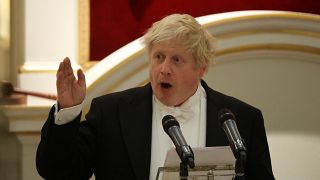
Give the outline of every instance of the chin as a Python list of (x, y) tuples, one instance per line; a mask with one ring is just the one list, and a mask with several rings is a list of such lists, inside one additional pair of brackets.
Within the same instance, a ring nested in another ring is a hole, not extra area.
[(161, 101), (164, 105), (169, 106), (174, 106), (174, 103), (173, 103), (169, 101), (164, 101), (166, 102)]
[(164, 96), (160, 96), (160, 97), (156, 95), (157, 99), (163, 104), (167, 106), (174, 106), (174, 102), (173, 104), (172, 100), (168, 99), (170, 98), (165, 98)]
[(162, 99), (160, 100), (164, 105), (169, 106), (176, 106), (180, 104), (181, 104), (181, 103), (172, 99)]

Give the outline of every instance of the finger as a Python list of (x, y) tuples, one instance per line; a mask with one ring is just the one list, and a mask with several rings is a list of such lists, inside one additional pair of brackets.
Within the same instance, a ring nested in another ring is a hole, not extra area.
[(56, 83), (57, 91), (61, 88), (62, 84), (62, 82), (61, 82), (64, 78), (64, 62), (66, 58), (61, 62), (60, 61), (59, 67), (56, 74)]
[(63, 70), (63, 62), (60, 62), (59, 67), (56, 74), (56, 78), (58, 78), (59, 73), (60, 73), (60, 75)]
[(78, 84), (83, 87), (87, 87), (86, 86), (85, 76), (82, 70), (80, 68), (77, 72), (78, 80)]
[(56, 74), (56, 78), (57, 78), (56, 84), (57, 86), (60, 85), (60, 88), (62, 83), (61, 81), (65, 80), (65, 77), (68, 75), (65, 73), (65, 69), (68, 57), (67, 57), (65, 58), (64, 58), (62, 62), (60, 62), (58, 70)]
[(64, 72), (58, 72), (57, 75), (56, 84), (59, 88), (60, 87), (65, 84), (64, 82), (66, 78), (65, 77), (63, 73)]
[(65, 57), (62, 62), (63, 66), (62, 65), (63, 69), (64, 70), (65, 70), (66, 64), (69, 58), (67, 57)]
[(64, 61), (65, 67), (65, 73), (68, 75), (73, 74), (73, 71), (70, 60), (67, 56), (67, 59), (66, 57)]
[(66, 78), (64, 77), (62, 73), (59, 73), (58, 76), (56, 83), (56, 87), (58, 96), (63, 92), (66, 91), (68, 83), (68, 82), (65, 81)]

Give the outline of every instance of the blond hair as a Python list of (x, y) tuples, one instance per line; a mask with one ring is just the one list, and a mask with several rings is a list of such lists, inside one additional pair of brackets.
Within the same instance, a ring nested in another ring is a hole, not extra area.
[(177, 39), (182, 42), (186, 49), (190, 51), (194, 58), (195, 58), (197, 67), (201, 68), (205, 67), (206, 70), (211, 62), (209, 61), (214, 62), (215, 45), (215, 38), (198, 23), (195, 18), (187, 14), (174, 14), (167, 16), (159, 21), (155, 22), (147, 31), (143, 37), (143, 41), (149, 53), (151, 50), (153, 45), (157, 43), (173, 39)]

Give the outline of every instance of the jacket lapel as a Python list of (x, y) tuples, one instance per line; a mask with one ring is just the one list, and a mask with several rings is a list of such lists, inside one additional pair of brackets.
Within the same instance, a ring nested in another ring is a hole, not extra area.
[(204, 81), (201, 81), (201, 83), (206, 92), (207, 96), (207, 118), (206, 139), (206, 145), (207, 147), (216, 146), (227, 146), (228, 142), (226, 137), (218, 121), (218, 114), (219, 110), (223, 108), (224, 106), (222, 101), (218, 93), (210, 88)]
[(136, 175), (136, 179), (143, 180), (149, 179), (151, 152), (152, 111), (152, 92), (149, 84), (141, 88), (135, 90), (127, 96), (121, 105), (120, 110), (120, 121), (125, 144), (130, 158), (133, 169)]

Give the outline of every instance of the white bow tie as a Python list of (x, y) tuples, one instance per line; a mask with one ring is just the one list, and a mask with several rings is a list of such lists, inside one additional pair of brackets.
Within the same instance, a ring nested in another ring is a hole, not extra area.
[(194, 119), (196, 112), (194, 107), (198, 107), (201, 100), (201, 95), (202, 91), (201, 89), (201, 85), (199, 82), (198, 88), (194, 95), (193, 95), (188, 99), (180, 106), (175, 107), (171, 106), (166, 106), (163, 104), (155, 97), (155, 101), (158, 106), (159, 110), (161, 114), (161, 118), (162, 118), (166, 115), (171, 115), (176, 118), (178, 122), (182, 123), (186, 123), (187, 122), (191, 119)]
[(165, 115), (171, 115), (176, 118), (178, 122), (183, 123), (185, 123), (189, 121), (189, 120), (194, 118), (195, 112), (193, 110), (191, 105), (186, 105), (188, 106), (176, 107), (170, 107), (162, 106), (160, 111), (162, 119)]

